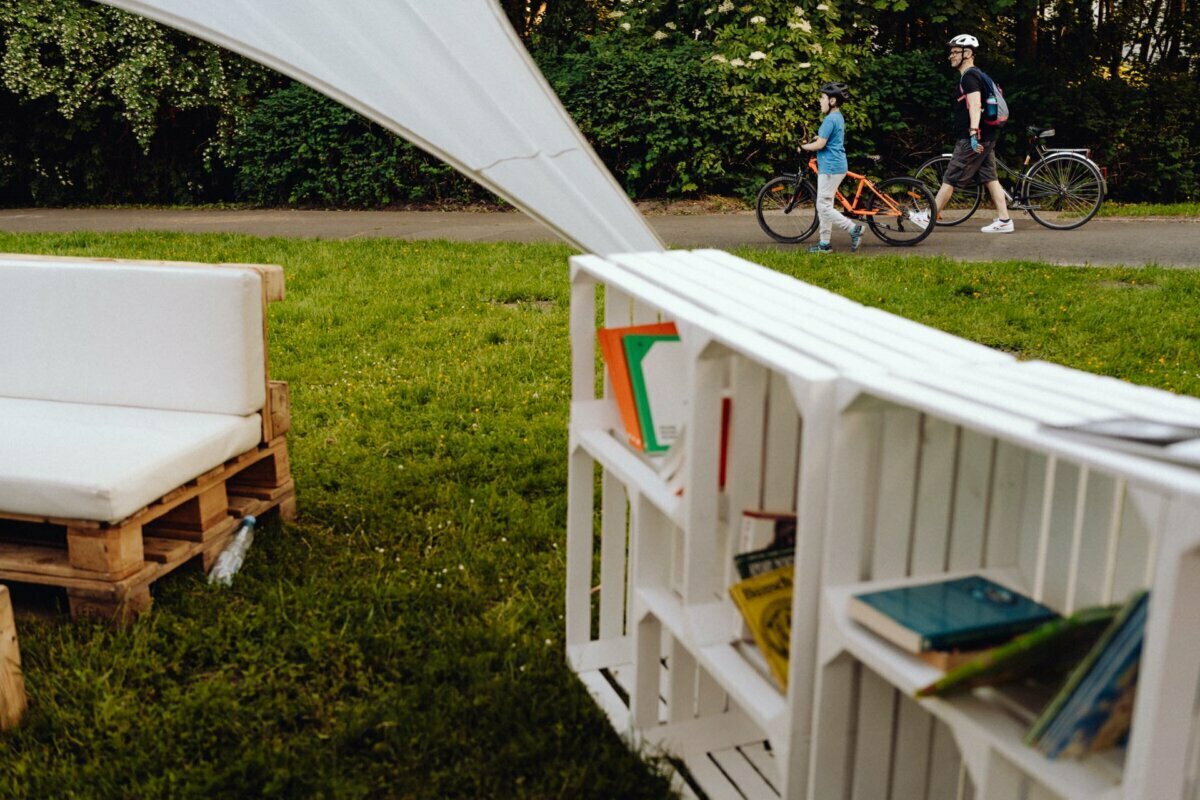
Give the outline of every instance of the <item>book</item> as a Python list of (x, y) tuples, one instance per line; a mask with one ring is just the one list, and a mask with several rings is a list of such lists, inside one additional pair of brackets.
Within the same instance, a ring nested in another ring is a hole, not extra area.
[(623, 343), (624, 336), (631, 334), (666, 335), (677, 335), (677, 329), (674, 323), (668, 322), (645, 325), (598, 329), (597, 336), (615, 401), (630, 445), (639, 450), (645, 450)]
[(784, 547), (795, 543), (797, 515), (791, 511), (774, 511), (758, 509), (745, 509), (742, 511), (740, 548), (743, 552), (757, 550), (766, 547)]
[(621, 339), (634, 398), (644, 451), (648, 453), (666, 452), (679, 435), (686, 415), (686, 364), (682, 342), (677, 334), (635, 334), (627, 333)]
[(976, 575), (856, 595), (851, 600), (849, 610), (850, 617), (876, 634), (912, 654), (934, 650), (975, 649), (993, 645), (1030, 630), (1058, 616), (1055, 612), (1023, 595), (980, 576)]
[(766, 572), (794, 565), (795, 548), (793, 544), (777, 547), (773, 545), (763, 549), (735, 555), (734, 560), (739, 577), (743, 580)]
[[(959, 662), (946, 668), (947, 675), (915, 692), (917, 697), (944, 696), (987, 685), (996, 685), (1032, 677), (1043, 684), (1059, 680), (1080, 661), (1117, 615), (1120, 605), (1084, 608), (1070, 616), (1054, 619), (1003, 644), (976, 654), (964, 653)], [(921, 656), (932, 655), (941, 651), (931, 651)]]
[(1043, 425), (1043, 429), (1055, 434), (1066, 436), (1082, 441), (1147, 457), (1200, 467), (1200, 425), (1190, 425), (1128, 416), (1068, 425)]
[(1071, 674), (1030, 728), (1024, 740), (1049, 758), (1075, 757), (1119, 743), (1127, 734), (1132, 717), (1132, 709), (1145, 626), (1148, 614), (1148, 592), (1142, 591), (1134, 594)]
[(730, 587), (729, 592), (747, 624), (757, 645), (764, 656), (773, 676), (782, 689), (786, 690), (789, 657), (794, 568), (789, 566), (763, 573), (742, 581)]

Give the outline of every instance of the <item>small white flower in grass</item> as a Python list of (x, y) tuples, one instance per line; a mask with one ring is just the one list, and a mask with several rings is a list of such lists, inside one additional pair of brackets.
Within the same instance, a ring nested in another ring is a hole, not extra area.
[(816, 6), (816, 10), (820, 11), (824, 11), (828, 10), (828, 5), (824, 3), (821, 3)]
[(668, 34), (660, 30), (653, 33), (653, 38), (656, 40), (661, 40), (667, 38)]
[(711, 57), (711, 60), (716, 61), (722, 63), (727, 63), (727, 59), (724, 55), (716, 54)]
[(672, 22), (666, 22), (665, 27), (671, 30), (675, 30), (678, 28), (677, 27), (676, 23)]
[(442, 587), (442, 585), (440, 582), (436, 584), (436, 588), (439, 589), (443, 588)]
[(764, 16), (757, 15), (750, 19), (750, 24), (763, 24), (766, 20)]
[(820, 54), (823, 50), (822, 44), (814, 42), (811, 46), (812, 53)]
[(458, 567), (459, 571), (463, 571), (465, 570), (465, 566), (463, 564), (459, 564)]
[(799, 64), (798, 63), (798, 67), (803, 69), (807, 69), (811, 67), (811, 63), (809, 62), (803, 62)]
[(376, 547), (375, 550), (377, 553), (381, 553), (381, 554), (385, 552), (385, 548), (381, 547)]
[(730, 0), (726, 0), (717, 7), (717, 11), (722, 13), (731, 11), (734, 7), (734, 3)]
[(798, 27), (803, 31), (807, 33), (812, 31), (812, 26), (810, 22), (806, 20), (802, 20)]
[(608, 17), (615, 19), (624, 16), (625, 12), (618, 10), (610, 11)]
[(744, 66), (745, 62), (740, 58), (736, 58), (728, 62), (733, 66), (737, 67)]
[(804, 10), (798, 5), (793, 8), (793, 13), (798, 16), (804, 16)]
[(552, 645), (553, 643), (552, 639), (548, 638), (546, 639), (545, 640), (545, 644), (548, 646)]
[(624, 30), (629, 31), (631, 28), (631, 24), (627, 22), (623, 23), (621, 23), (620, 27)]
[(767, 57), (765, 53), (761, 51), (754, 51), (749, 55), (749, 59), (753, 61), (762, 60)]

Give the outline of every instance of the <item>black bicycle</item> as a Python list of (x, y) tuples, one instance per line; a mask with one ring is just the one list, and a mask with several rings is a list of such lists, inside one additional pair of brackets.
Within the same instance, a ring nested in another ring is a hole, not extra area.
[[(1035, 221), (1048, 228), (1062, 230), (1077, 229), (1093, 218), (1102, 205), (1107, 189), (1104, 172), (1090, 157), (1090, 149), (1046, 148), (1043, 141), (1055, 136), (1055, 129), (1030, 126), (1026, 129), (1028, 150), (1020, 173), (996, 157), (997, 172), (1010, 209), (1026, 211)], [(938, 225), (951, 226), (963, 223), (974, 214), (986, 192), (984, 186), (977, 180), (964, 188), (956, 188), (937, 220)], [(949, 153), (930, 158), (913, 174), (936, 194), (951, 158)]]

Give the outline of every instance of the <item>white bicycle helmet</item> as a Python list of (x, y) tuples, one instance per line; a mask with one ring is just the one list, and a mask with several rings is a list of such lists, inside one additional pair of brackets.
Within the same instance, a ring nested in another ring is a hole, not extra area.
[(955, 47), (968, 47), (974, 50), (978, 50), (979, 46), (979, 41), (975, 36), (964, 34), (953, 37), (948, 43), (948, 46)]

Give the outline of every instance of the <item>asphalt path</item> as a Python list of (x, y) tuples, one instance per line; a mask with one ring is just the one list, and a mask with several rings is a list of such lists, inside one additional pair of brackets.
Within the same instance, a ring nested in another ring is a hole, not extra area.
[[(519, 212), (318, 211), (272, 210), (62, 209), (0, 209), (0, 230), (11, 232), (107, 232), (145, 230), (334, 239), (376, 238), (385, 237), (416, 240), (441, 239), (470, 242), (537, 242), (557, 240), (552, 232)], [(859, 256), (940, 254), (962, 260), (1027, 260), (1066, 265), (1103, 265), (1200, 267), (1200, 218), (1095, 219), (1076, 231), (1057, 231), (1044, 228), (1022, 213), (1015, 214), (1016, 233), (999, 235), (982, 234), (978, 229), (992, 220), (986, 212), (957, 227), (941, 227), (915, 248), (890, 247), (867, 232)], [(648, 216), (648, 221), (669, 245), (688, 248), (753, 246), (786, 249), (798, 246), (773, 244), (759, 229), (752, 212)], [(835, 230), (834, 249), (848, 249), (848, 237)]]

